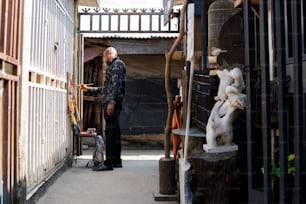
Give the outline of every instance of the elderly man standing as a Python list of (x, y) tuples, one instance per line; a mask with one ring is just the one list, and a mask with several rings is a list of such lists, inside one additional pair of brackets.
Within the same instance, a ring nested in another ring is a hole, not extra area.
[(106, 124), (105, 126), (106, 144), (106, 159), (103, 165), (100, 165), (93, 168), (96, 171), (111, 170), (115, 167), (122, 167), (121, 152), (121, 134), (120, 130), (119, 119), (120, 113), (122, 109), (122, 104), (125, 93), (126, 69), (125, 63), (118, 57), (116, 49), (112, 47), (108, 47), (103, 54), (103, 61), (107, 64), (106, 73), (106, 77), (103, 86), (99, 87), (87, 87), (84, 83), (79, 86), (82, 91), (86, 91), (95, 92), (102, 96), (102, 103), (104, 111), (104, 116)]

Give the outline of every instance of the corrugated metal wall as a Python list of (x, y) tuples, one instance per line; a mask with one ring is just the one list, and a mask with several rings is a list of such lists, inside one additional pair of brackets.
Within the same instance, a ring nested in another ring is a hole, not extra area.
[(0, 197), (1, 203), (16, 203), (17, 188), (19, 173), (18, 168), (19, 164), (18, 159), (18, 109), (19, 100), (18, 91), (19, 84), (18, 82), (20, 71), (20, 27), (20, 17), (22, 5), (22, 1), (18, 0), (1, 0), (0, 3), (0, 79), (0, 154), (0, 175), (1, 179), (0, 192)]
[(20, 156), (21, 166), (20, 175), (26, 180), (27, 194), (28, 200), (44, 180), (48, 177), (64, 164), (66, 157), (70, 155), (72, 137), (69, 120), (67, 117), (67, 72), (73, 74), (73, 18), (74, 0), (31, 0), (24, 3), (23, 44), (23, 60), (22, 65), (21, 98), (22, 102), (21, 107)]

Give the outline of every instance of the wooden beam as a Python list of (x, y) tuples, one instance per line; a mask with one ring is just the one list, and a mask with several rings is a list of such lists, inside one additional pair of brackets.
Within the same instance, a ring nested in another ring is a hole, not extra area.
[(175, 39), (167, 39), (169, 38), (161, 39), (112, 39), (90, 38), (85, 38), (85, 45), (91, 47), (99, 47), (103, 48), (107, 46), (111, 46), (116, 47), (117, 50), (119, 55), (126, 54), (163, 54), (164, 56), (165, 51), (167, 51), (172, 44), (174, 40)]
[[(176, 51), (173, 53), (172, 60), (182, 61), (180, 60), (185, 60), (185, 56), (186, 57), (183, 51)], [(196, 61), (200, 61), (202, 56), (202, 51), (195, 51), (194, 53), (195, 59)]]

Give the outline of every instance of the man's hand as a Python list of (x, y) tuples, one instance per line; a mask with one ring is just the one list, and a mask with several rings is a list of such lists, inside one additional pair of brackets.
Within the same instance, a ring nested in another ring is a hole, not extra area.
[(115, 104), (113, 104), (109, 103), (107, 106), (107, 114), (108, 116), (112, 116), (114, 112), (114, 110)]
[(86, 92), (88, 88), (87, 89), (87, 85), (83, 84), (79, 84), (79, 88), (83, 91)]

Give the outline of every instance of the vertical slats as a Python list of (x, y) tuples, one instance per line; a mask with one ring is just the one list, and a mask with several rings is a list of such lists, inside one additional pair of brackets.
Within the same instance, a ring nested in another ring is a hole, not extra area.
[(26, 167), (27, 187), (28, 193), (32, 190), (50, 174), (54, 171), (58, 163), (64, 162), (66, 150), (65, 138), (68, 137), (67, 132), (62, 131), (68, 127), (67, 124), (65, 111), (66, 103), (66, 90), (64, 84), (66, 81), (66, 71), (72, 73), (73, 67), (72, 51), (73, 49), (73, 18), (69, 16), (67, 8), (63, 7), (73, 4), (73, 0), (63, 2), (55, 0), (40, 0), (38, 1), (33, 1), (32, 10), (33, 23), (31, 29), (32, 34), (30, 51), (31, 55), (29, 71), (30, 78), (28, 84), (29, 95), (27, 103), (28, 103), (29, 114), (28, 119), (29, 123), (26, 136), (29, 143), (28, 148)]
[(37, 182), (37, 170), (36, 172), (37, 164), (37, 151), (36, 153), (37, 143), (36, 139), (37, 137), (37, 111), (38, 113), (37, 106), (37, 88), (35, 87), (33, 87), (32, 109), (30, 109), (33, 113), (33, 120), (30, 122), (33, 122), (33, 135), (29, 135), (29, 137), (33, 137), (32, 138), (33, 143), (32, 148), (33, 146), (31, 154), (28, 156), (31, 156), (33, 158), (32, 163), (33, 168), (31, 173), (32, 173), (34, 183), (36, 180)]
[(8, 119), (7, 128), (7, 148), (6, 153), (7, 157), (6, 164), (6, 175), (7, 191), (9, 192), (11, 191), (11, 187), (10, 170), (10, 165), (11, 157), (12, 155), (10, 154), (11, 148), (11, 123), (10, 125), (11, 116), (10, 111), (11, 113), (11, 106), (10, 108), (11, 102), (11, 94), (10, 89), (11, 91), (11, 85), (10, 80), (7, 84), (8, 91), (7, 94), (7, 106), (6, 104), (7, 110), (7, 121)]
[(48, 22), (47, 21), (46, 15), (48, 14), (47, 9), (47, 0), (45, 0), (44, 2), (43, 0), (42, 10), (41, 21), (42, 21), (41, 38), (42, 43), (41, 62), (41, 66), (45, 71), (46, 67), (46, 59), (48, 58), (46, 54), (47, 52), (47, 47), (46, 49), (47, 44), (46, 39), (46, 27)]
[(38, 20), (37, 27), (37, 35), (35, 40), (37, 44), (38, 49), (36, 50), (37, 54), (37, 68), (41, 69), (41, 70), (43, 69), (42, 60), (42, 56), (43, 52), (42, 48), (43, 44), (42, 39), (43, 35), (42, 34), (43, 20), (42, 18), (43, 16), (42, 1), (36, 1), (36, 3), (38, 6), (37, 12), (38, 16), (37, 22)]
[[(30, 54), (31, 52), (30, 56), (31, 60), (29, 61), (31, 62), (30, 66), (36, 66), (33, 64), (36, 60), (35, 55), (37, 48), (35, 45), (36, 45), (35, 40), (37, 36), (36, 35), (37, 32), (35, 31), (38, 29), (31, 29), (31, 45)], [(36, 22), (38, 18), (36, 11), (35, 13), (37, 5), (33, 3), (32, 6), (32, 20), (31, 18), (32, 23), (32, 27), (35, 28), (37, 23)]]
[[(0, 152), (1, 153), (0, 162), (1, 194), (0, 192), (1, 202), (10, 203), (14, 203), (14, 198), (17, 186), (18, 175), (17, 162), (17, 144), (18, 139), (17, 130), (17, 111), (18, 113), (17, 89), (18, 78), (15, 76), (9, 74), (5, 75), (0, 74), (1, 84), (1, 95), (0, 99), (1, 107), (0, 112), (1, 116), (0, 118), (1, 126), (0, 141), (1, 145)], [(7, 63), (3, 63), (4, 66)]]
[(279, 141), (279, 145), (280, 171), (280, 175), (279, 196), (280, 194), (279, 203), (288, 203), (288, 188), (286, 187), (288, 183), (288, 163), (287, 159), (288, 153), (288, 125), (289, 127), (288, 119), (288, 92), (287, 88), (286, 67), (286, 48), (285, 41), (286, 43), (285, 32), (285, 20), (286, 18), (284, 14), (286, 1), (281, 1), (275, 0), (275, 23), (276, 41), (275, 46), (276, 56), (278, 91), (277, 89), (278, 97), (278, 106), (279, 128), (279, 134), (280, 132)]
[(12, 147), (13, 151), (12, 153), (13, 157), (12, 164), (11, 175), (15, 175), (13, 176), (12, 177), (12, 187), (13, 191), (12, 191), (14, 195), (14, 199), (16, 199), (17, 193), (14, 189), (16, 186), (17, 188), (19, 178), (18, 175), (18, 153), (18, 139), (19, 137), (17, 136), (18, 132), (16, 131), (18, 126), (17, 125), (16, 120), (17, 120), (16, 116), (17, 110), (17, 95), (18, 97), (17, 83), (13, 81), (12, 86), (12, 129), (12, 136), (13, 140)]
[[(18, 143), (17, 126), (18, 107), (17, 94), (17, 77), (7, 77), (7, 79), (1, 79), (2, 83), (1, 88), (1, 123), (2, 127), (0, 135), (1, 145), (1, 155), (0, 159), (1, 165), (0, 171), (1, 183), (1, 191), (0, 195), (1, 199), (1, 202), (8, 203), (14, 203), (17, 197), (16, 193), (18, 178), (18, 172), (17, 165), (18, 167), (17, 152), (18, 152), (17, 147)], [(0, 78), (2, 78), (1, 74)]]
[[(3, 14), (5, 14), (4, 10), (5, 6), (5, 1), (0, 1), (0, 21), (1, 25), (4, 25), (5, 17), (4, 19), (5, 15)], [(4, 32), (5, 26), (0, 26), (0, 52), (4, 52), (3, 47), (4, 49), (3, 43), (4, 45)]]
[[(256, 124), (256, 120), (255, 115), (256, 111), (255, 102), (255, 94), (254, 85), (256, 80), (254, 71), (255, 65), (255, 50), (254, 27), (254, 16), (251, 10), (251, 0), (245, 0), (243, 5), (244, 21), (245, 46), (245, 61), (247, 74), (246, 75), (246, 91), (247, 95), (248, 107), (246, 112), (247, 126), (247, 158), (255, 158), (255, 146), (256, 130), (254, 124)], [(255, 186), (256, 179), (255, 178), (255, 159), (248, 159), (247, 164), (248, 168), (248, 190), (250, 196)]]
[[(4, 195), (3, 190), (4, 192), (3, 177), (3, 169), (2, 162), (4, 157), (3, 154), (3, 126), (2, 129), (0, 128), (0, 162), (0, 181), (1, 179), (0, 186), (0, 198), (2, 203), (3, 203), (3, 199)], [(2, 114), (0, 114), (0, 124), (4, 125), (3, 124), (3, 101), (4, 84), (4, 80), (2, 79), (0, 79), (0, 111)], [(1, 2), (0, 4), (0, 10), (1, 8)], [(1, 14), (0, 16), (0, 21), (1, 19)]]
[(17, 142), (15, 136), (15, 126), (16, 128), (15, 119), (15, 115), (16, 111), (15, 106), (15, 102), (16, 98), (15, 97), (16, 95), (15, 82), (11, 82), (10, 84), (11, 94), (10, 99), (11, 97), (10, 106), (10, 115), (11, 117), (9, 123), (10, 121), (11, 127), (10, 133), (11, 137), (10, 152), (9, 152), (11, 156), (10, 167), (10, 173), (9, 171), (10, 179), (10, 187), (12, 194), (13, 197), (14, 195), (14, 187), (16, 186), (15, 177), (15, 171), (17, 170), (15, 164), (17, 157), (16, 153), (15, 155), (16, 149), (16, 144)]
[(264, 162), (263, 160), (264, 170), (264, 184), (263, 188), (264, 192), (264, 199), (265, 203), (272, 203), (272, 187), (271, 164), (272, 159), (271, 156), (271, 119), (270, 102), (271, 104), (270, 95), (269, 61), (268, 32), (268, 1), (264, 0), (260, 0), (260, 33), (260, 47), (261, 53), (260, 51), (261, 73), (261, 88), (262, 92), (261, 96), (262, 102), (261, 101), (262, 111), (261, 115), (262, 117), (262, 124), (261, 129), (262, 127), (263, 143), (263, 154)]
[(13, 0), (12, 3), (12, 32), (11, 37), (12, 35), (11, 43), (12, 47), (11, 48), (11, 55), (15, 58), (19, 57), (18, 56), (17, 54), (18, 50), (18, 14), (18, 4), (16, 0)]
[[(3, 145), (4, 137), (4, 132), (3, 128), (4, 128), (3, 126), (2, 129), (0, 128), (0, 166), (0, 181), (1, 179), (0, 188), (0, 193), (1, 203), (5, 202), (4, 201), (4, 181), (3, 170), (4, 172), (3, 166), (2, 164), (5, 157), (4, 152), (4, 143)], [(4, 98), (5, 100), (4, 93), (4, 89), (5, 89), (4, 85), (4, 81), (2, 78), (0, 81), (0, 112), (3, 114), (0, 114), (0, 124), (2, 124), (4, 126), (4, 123), (5, 117), (3, 113), (4, 113)], [(0, 11), (1, 9), (1, 2), (0, 4)], [(1, 19), (1, 14), (0, 17)]]
[[(12, 142), (13, 135), (11, 134), (12, 132), (11, 116), (12, 106), (11, 108), (12, 100), (12, 94), (11, 89), (12, 91), (11, 82), (10, 80), (8, 83), (8, 103), (7, 101), (8, 118), (7, 133), (8, 131), (7, 146), (7, 162), (6, 166), (7, 168), (6, 172), (7, 178), (7, 188), (8, 192), (12, 192), (12, 188), (13, 190), (11, 175), (14, 175), (12, 174), (11, 173), (11, 167), (12, 169), (11, 163), (13, 158), (12, 151)], [(8, 199), (10, 203), (12, 200), (12, 196), (10, 195)]]
[(21, 3), (18, 2), (18, 0), (13, 0), (13, 31), (12, 35), (13, 37), (13, 41), (12, 46), (13, 44), (12, 51), (12, 56), (16, 59), (18, 58), (19, 42), (18, 36), (19, 34), (19, 20), (18, 18), (20, 14), (19, 15), (20, 7), (19, 9)]
[[(3, 18), (4, 24), (3, 23), (4, 27), (3, 43), (3, 52), (8, 55), (10, 54), (7, 52), (8, 38), (9, 34), (8, 29), (9, 31), (8, 15), (4, 15), (4, 20)], [(9, 1), (6, 1), (3, 8), (4, 14), (8, 13)]]
[[(202, 0), (201, 3), (201, 9), (202, 13), (201, 17), (202, 33), (202, 46), (203, 56), (208, 56), (207, 50), (208, 38), (207, 26), (206, 25), (207, 19), (206, 8), (207, 0)], [(204, 74), (208, 74), (207, 61), (207, 57), (202, 57), (201, 62), (201, 70)]]
[[(175, 27), (172, 26), (172, 21), (176, 20), (172, 18), (166, 26), (162, 26), (162, 24), (164, 13), (160, 12), (156, 12), (152, 10), (151, 12), (147, 12), (141, 9), (139, 10), (142, 12), (132, 10), (130, 11), (118, 12), (117, 10), (104, 12), (99, 12), (93, 11), (92, 13), (90, 9), (79, 14), (79, 20), (78, 31), (82, 33), (110, 33), (108, 32), (115, 33), (124, 33), (128, 32), (141, 33), (177, 33), (179, 28), (179, 24)], [(152, 20), (152, 16), (158, 16), (158, 29), (153, 29), (153, 23), (156, 24)], [(101, 29), (103, 24), (102, 19), (107, 19), (103, 17), (107, 15), (108, 23), (108, 29)], [(81, 24), (85, 24), (89, 25), (89, 30), (81, 30)], [(100, 16), (96, 19), (100, 22), (96, 23), (93, 23), (93, 16)], [(127, 21), (121, 21), (121, 16), (127, 16)], [(138, 29), (131, 29), (134, 25), (138, 25)], [(142, 25), (148, 25), (148, 29), (144, 29)], [(120, 28), (124, 28), (126, 27), (129, 29), (122, 29)], [(148, 16), (150, 18), (142, 18)], [(89, 19), (84, 17), (88, 16)], [(95, 25), (97, 27), (92, 27)]]
[[(27, 159), (26, 164), (31, 164), (32, 160), (31, 162), (32, 157), (30, 156), (31, 154), (32, 144), (33, 146), (32, 138), (29, 136), (32, 135), (33, 127), (33, 125), (35, 124), (31, 123), (27, 126), (29, 126), (28, 131), (28, 142), (27, 146), (28, 146), (27, 150), (26, 161)], [(30, 171), (31, 172), (32, 172), (31, 167), (32, 169), (32, 165), (27, 165), (27, 169), (26, 173), (27, 177), (27, 182), (32, 182), (31, 177)], [(31, 103), (31, 99), (33, 94), (32, 89), (32, 87), (29, 87), (29, 96), (28, 110), (32, 110), (32, 107), (33, 103)], [(32, 111), (28, 113), (28, 121), (32, 121)]]
[(300, 0), (292, 0), (291, 8), (292, 18), (291, 22), (293, 26), (293, 33), (292, 37), (293, 47), (293, 67), (294, 77), (293, 81), (294, 91), (293, 97), (294, 111), (294, 136), (295, 134), (294, 142), (295, 164), (295, 175), (293, 194), (295, 203), (297, 204), (306, 202), (302, 191), (305, 191), (305, 165), (303, 161), (304, 156), (306, 156), (302, 153), (306, 150), (303, 149), (303, 144), (305, 144), (305, 116), (302, 110), (305, 110), (304, 100), (303, 85), (303, 68), (302, 51), (303, 53), (302, 44), (302, 23), (301, 21), (302, 17), (301, 8), (303, 8)]
[(8, 155), (9, 143), (9, 137), (8, 132), (9, 122), (8, 117), (9, 119), (9, 108), (8, 110), (9, 102), (9, 91), (10, 91), (8, 87), (9, 80), (5, 80), (4, 84), (4, 88), (3, 97), (5, 99), (3, 102), (3, 112), (2, 112), (4, 120), (3, 121), (3, 127), (5, 127), (5, 129), (3, 129), (3, 141), (1, 141), (3, 145), (3, 161), (1, 161), (1, 163), (3, 170), (3, 175), (1, 175), (3, 179), (3, 193), (4, 201), (5, 203), (9, 196), (9, 183), (8, 166), (8, 162), (10, 158), (10, 155)]
[(120, 27), (121, 23), (120, 25), (121, 20), (121, 16), (120, 18), (121, 15), (117, 15), (117, 22), (118, 20), (117, 25), (117, 29), (119, 32), (120, 29)]

